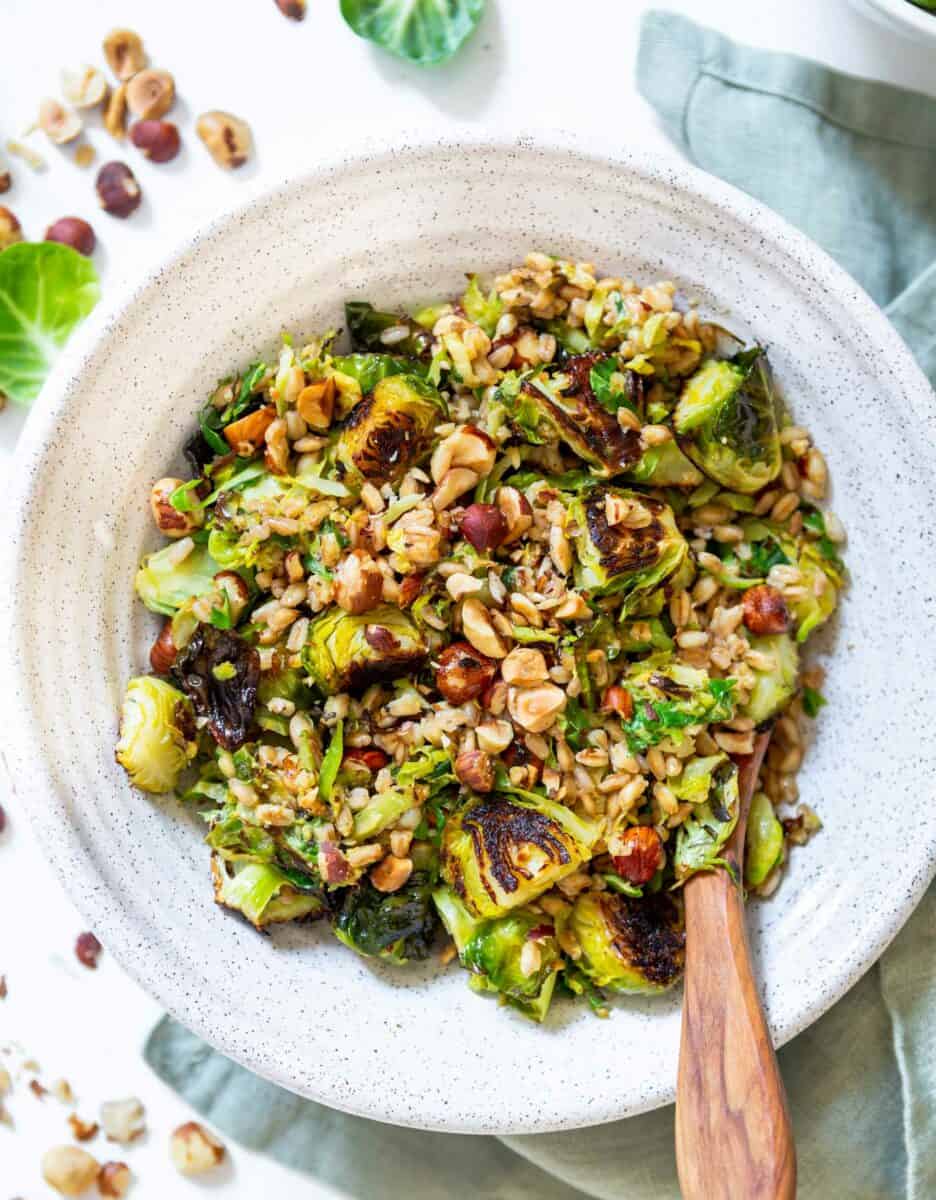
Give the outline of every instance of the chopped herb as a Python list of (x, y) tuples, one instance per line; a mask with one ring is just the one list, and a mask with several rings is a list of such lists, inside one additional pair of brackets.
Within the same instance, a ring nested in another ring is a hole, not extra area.
[(818, 690), (808, 686), (804, 686), (802, 693), (802, 707), (805, 714), (812, 719), (816, 718), (820, 709), (828, 703), (824, 696)]

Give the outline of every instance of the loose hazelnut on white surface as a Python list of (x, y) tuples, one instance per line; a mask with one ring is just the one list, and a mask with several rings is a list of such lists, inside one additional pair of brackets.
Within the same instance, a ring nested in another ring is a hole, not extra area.
[(80, 1142), (90, 1141), (96, 1136), (100, 1128), (97, 1122), (85, 1121), (76, 1114), (73, 1113), (68, 1116), (67, 1122), (75, 1139)]
[(141, 189), (132, 171), (124, 163), (114, 161), (103, 165), (99, 170), (96, 181), (96, 189), (101, 207), (109, 214), (123, 219), (131, 215), (140, 205), (142, 198)]
[(196, 131), (218, 165), (227, 169), (234, 169), (243, 165), (249, 157), (252, 149), (252, 135), (249, 127), (244, 121), (229, 113), (218, 110), (212, 110), (201, 115), (196, 122)]
[(158, 119), (168, 112), (174, 102), (175, 94), (175, 86), (173, 76), (165, 70), (149, 68), (133, 76), (126, 85), (126, 98), (129, 109), (136, 117), (146, 120)]
[(94, 107), (104, 99), (107, 93), (107, 82), (102, 72), (86, 63), (75, 69), (67, 69), (62, 71), (62, 93), (70, 103), (79, 108)]
[(306, 11), (306, 0), (275, 0), (277, 6), (282, 14), (292, 20), (299, 21), (304, 19)]
[(123, 1162), (108, 1162), (101, 1167), (97, 1180), (98, 1193), (103, 1197), (120, 1199), (127, 1194), (132, 1178), (130, 1168)]
[(127, 110), (126, 85), (122, 84), (111, 92), (105, 107), (103, 120), (105, 128), (111, 136), (119, 140), (123, 139), (125, 135), (126, 115)]
[(52, 223), (46, 231), (44, 240), (67, 245), (83, 255), (90, 256), (95, 248), (96, 240), (93, 230), (89, 223), (78, 217), (63, 217)]
[(171, 1136), (169, 1150), (171, 1161), (179, 1172), (185, 1174), (199, 1174), (212, 1169), (221, 1163), (225, 1156), (226, 1151), (222, 1143), (197, 1122), (187, 1122), (176, 1129)]
[(100, 1110), (100, 1122), (108, 1140), (121, 1144), (129, 1144), (141, 1135), (145, 1129), (145, 1111), (141, 1102), (136, 1097), (102, 1103)]
[(146, 66), (146, 57), (142, 40), (136, 32), (126, 29), (114, 29), (105, 37), (103, 44), (103, 52), (110, 68), (119, 80), (126, 81)]
[(54, 144), (59, 145), (67, 143), (78, 137), (82, 130), (82, 122), (78, 114), (67, 108), (54, 98), (44, 98), (40, 105), (37, 124)]
[(90, 1154), (77, 1147), (65, 1145), (53, 1147), (45, 1153), (41, 1161), (42, 1179), (61, 1195), (69, 1197), (79, 1197), (92, 1186), (98, 1178), (99, 1164)]
[(136, 121), (129, 130), (132, 143), (151, 161), (158, 163), (166, 162), (176, 157), (181, 145), (178, 127), (172, 122), (154, 119)]
[(12, 211), (4, 206), (0, 206), (0, 251), (23, 240), (20, 222)]

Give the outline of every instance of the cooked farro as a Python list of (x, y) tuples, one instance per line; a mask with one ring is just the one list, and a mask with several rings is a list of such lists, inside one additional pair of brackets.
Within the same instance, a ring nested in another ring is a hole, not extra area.
[(801, 729), (823, 703), (818, 668), (800, 674), (798, 646), (833, 612), (844, 577), (841, 522), (814, 504), (827, 490), (827, 463), (805, 429), (788, 420), (760, 346), (740, 351), (718, 327), (706, 323), (668, 280), (645, 287), (537, 252), (483, 290), (474, 276), (462, 296), (410, 315), (348, 304), (349, 352), (329, 333), (299, 348), (286, 339), (275, 363), (258, 362), (214, 391), (187, 446), (192, 480), (160, 479), (151, 501), (168, 546), (144, 558), (135, 582), (142, 601), (166, 620), (151, 656), (155, 674), (130, 681), (117, 755), (136, 785), (154, 793), (177, 787), (206, 817), (216, 900), (260, 926), (327, 915), (339, 939), (360, 953), (399, 963), (428, 956), (440, 925), (477, 990), (494, 992), (527, 1015), (542, 1021), (557, 981), (605, 1013), (604, 992), (657, 992), (678, 979), (684, 954), (679, 887), (694, 871), (716, 869), (738, 814), (737, 759), (750, 753), (756, 730), (775, 727), (750, 819), (745, 883), (765, 897), (777, 887), (788, 849), (820, 827), (794, 781), (807, 744)]

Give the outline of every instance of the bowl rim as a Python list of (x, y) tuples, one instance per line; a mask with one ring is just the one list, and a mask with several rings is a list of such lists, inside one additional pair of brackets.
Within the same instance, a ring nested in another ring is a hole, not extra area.
[[(167, 981), (154, 956), (135, 957), (129, 947), (109, 938), (118, 928), (97, 885), (98, 879), (85, 850), (75, 843), (72, 855), (65, 847), (76, 838), (73, 830), (53, 822), (39, 792), (16, 780), (27, 780), (36, 736), (18, 700), (29, 684), (20, 675), (15, 597), (20, 563), (29, 552), (29, 504), (41, 476), (37, 470), (65, 396), (109, 336), (115, 322), (202, 241), (215, 237), (233, 222), (294, 188), (367, 161), (370, 167), (399, 156), (464, 150), (502, 152), (522, 150), (570, 156), (620, 169), (637, 178), (658, 181), (664, 171), (674, 188), (727, 212), (832, 294), (857, 323), (890, 348), (889, 367), (927, 438), (936, 448), (936, 413), (931, 386), (897, 331), (863, 289), (819, 246), (762, 203), (673, 155), (655, 151), (649, 168), (645, 147), (609, 149), (604, 139), (553, 129), (507, 135), (478, 127), (454, 130), (450, 125), (387, 139), (368, 135), (352, 137), (272, 184), (254, 184), (246, 195), (178, 242), (88, 319), (57, 361), (27, 419), (16, 454), (2, 555), (11, 584), (0, 602), (6, 661), (12, 664), (12, 699), (5, 750), (13, 789), (61, 885), (122, 968), (173, 1017), (229, 1058), (290, 1091), (295, 1085), (285, 1072), (258, 1066), (249, 1049), (228, 1039), (223, 1025), (185, 1011), (181, 986)], [(378, 1097), (362, 1097), (359, 1105), (337, 1097), (322, 1078), (313, 1099), (339, 1110), (393, 1124), (466, 1133), (526, 1133), (590, 1127), (661, 1106), (675, 1099), (675, 1078), (649, 1085), (641, 1103), (597, 1115), (576, 1110), (566, 1119), (543, 1124), (496, 1125), (419, 1119), (397, 1102), (391, 1113)], [(936, 836), (922, 849), (915, 884), (897, 910), (869, 914), (865, 954), (831, 981), (773, 1035), (776, 1046), (784, 1044), (818, 1019), (860, 979), (903, 927), (936, 872)]]
[(873, 17), (885, 24), (894, 32), (907, 38), (921, 33), (930, 40), (936, 40), (936, 12), (926, 10), (908, 0), (853, 0), (866, 15)]

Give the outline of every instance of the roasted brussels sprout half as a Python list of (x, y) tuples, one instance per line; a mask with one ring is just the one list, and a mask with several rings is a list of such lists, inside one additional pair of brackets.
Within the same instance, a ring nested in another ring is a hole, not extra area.
[(172, 673), (193, 703), (198, 716), (208, 718), (208, 729), (218, 744), (229, 750), (236, 750), (246, 741), (253, 721), (260, 675), (260, 661), (258, 651), (235, 632), (200, 625), (174, 663)]
[(732, 360), (711, 360), (702, 365), (686, 384), (674, 413), (674, 424), (687, 454), (705, 473), (725, 487), (744, 494), (756, 493), (779, 474), (782, 464), (778, 425), (777, 403), (766, 355), (758, 346), (738, 354)]
[(135, 589), (146, 607), (154, 612), (171, 616), (190, 598), (200, 596), (214, 589), (214, 576), (224, 568), (211, 555), (205, 545), (197, 544), (181, 562), (177, 562), (178, 544), (172, 544), (144, 557), (135, 577)]
[(363, 956), (379, 958), (397, 965), (424, 960), (429, 956), (438, 921), (432, 901), (432, 882), (430, 872), (415, 871), (405, 885), (395, 892), (387, 894), (379, 891), (366, 879), (345, 894), (342, 905), (333, 919), (334, 931), (339, 940)]
[(554, 801), (528, 793), (529, 798), (493, 795), (467, 805), (447, 819), (442, 840), (441, 874), (472, 915), (483, 918), (499, 916), (533, 900), (589, 859), (600, 832), (600, 825), (578, 818), (571, 810)]
[[(545, 1018), (563, 962), (551, 918), (522, 909), (492, 920), (475, 920), (451, 889), (443, 887), (433, 893), (434, 902), (444, 925), (455, 943), (461, 964), (472, 973), (472, 986), (477, 990), (497, 993), (510, 1005), (539, 1023)], [(525, 949), (529, 943), (536, 949)]]
[(748, 820), (745, 843), (745, 865), (744, 872), (745, 884), (749, 887), (759, 887), (778, 864), (784, 860), (784, 830), (766, 793), (757, 792), (752, 799)]
[(748, 700), (739, 710), (739, 715), (750, 717), (758, 726), (778, 714), (793, 696), (797, 687), (799, 660), (797, 645), (788, 633), (765, 637), (749, 637), (752, 648), (768, 656), (774, 665), (766, 670), (754, 670), (755, 681)]
[(415, 671), (426, 658), (427, 648), (417, 627), (408, 615), (396, 607), (383, 604), (363, 614), (351, 614), (337, 607), (328, 610), (311, 623), (301, 658), (312, 682), (326, 694), (358, 690), (376, 681), (392, 679)]
[(712, 774), (707, 800), (696, 804), (689, 818), (677, 828), (676, 846), (673, 861), (677, 883), (681, 884), (695, 872), (730, 866), (722, 852), (737, 823), (740, 801), (739, 796), (738, 769), (734, 763), (725, 760)]
[[(682, 566), (688, 555), (688, 547), (676, 524), (672, 510), (662, 502), (636, 492), (618, 488), (599, 488), (584, 497), (577, 497), (569, 507), (570, 518), (579, 531), (575, 539), (577, 559), (575, 578), (578, 588), (596, 597), (623, 594), (627, 599), (625, 609), (639, 597), (653, 590)], [(611, 525), (608, 518), (608, 498), (624, 505), (628, 512), (627, 518)]]
[(179, 776), (195, 755), (197, 750), (195, 715), (191, 704), (184, 694), (164, 680), (153, 676), (142, 676), (130, 680), (122, 708), (116, 759), (127, 772), (132, 784), (144, 791), (158, 793), (170, 792), (176, 785)]
[(632, 698), (632, 714), (621, 722), (631, 752), (641, 753), (664, 739), (679, 739), (681, 730), (689, 726), (708, 724), (729, 719), (734, 711), (733, 684), (729, 681), (710, 678), (705, 670), (690, 667), (664, 652), (653, 655), (637, 664), (622, 678), (621, 683)]
[[(563, 441), (573, 452), (590, 465), (593, 473), (602, 478), (610, 478), (632, 467), (641, 459), (642, 451), (639, 432), (622, 428), (615, 416), (597, 401), (581, 372), (569, 369), (570, 391), (560, 391), (557, 382), (542, 374), (524, 382), (521, 393), (522, 403), (533, 411), (525, 417), (526, 425), (533, 424), (539, 428), (534, 440), (544, 441), (544, 431)], [(591, 361), (598, 356), (586, 355), (580, 357)], [(570, 366), (581, 360), (570, 360)]]
[(445, 411), (444, 403), (436, 390), (414, 375), (392, 375), (379, 380), (370, 394), (363, 397), (348, 414), (338, 439), (335, 457), (345, 472), (345, 480), (354, 487), (368, 481), (380, 484), (397, 480), (427, 452), (433, 428)]
[(678, 980), (684, 970), (685, 938), (680, 908), (668, 894), (662, 892), (636, 899), (616, 892), (584, 892), (577, 898), (569, 918), (569, 929), (577, 938), (582, 954), (576, 965), (598, 987), (625, 994), (661, 993)]
[(215, 900), (218, 904), (240, 913), (258, 929), (277, 923), (321, 916), (326, 909), (321, 895), (314, 892), (298, 890), (288, 876), (272, 865), (254, 862), (232, 863), (213, 853), (211, 861)]
[(679, 447), (675, 440), (671, 439), (658, 446), (645, 450), (637, 464), (625, 471), (625, 477), (628, 481), (653, 487), (695, 488), (703, 481), (703, 476)]

